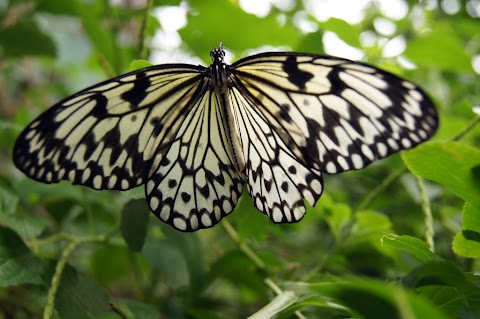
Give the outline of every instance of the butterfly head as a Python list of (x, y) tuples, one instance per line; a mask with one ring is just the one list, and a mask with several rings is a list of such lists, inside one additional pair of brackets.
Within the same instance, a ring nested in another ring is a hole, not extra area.
[(222, 43), (219, 44), (221, 45), (217, 48), (214, 48), (210, 53), (211, 58), (213, 63), (216, 64), (220, 64), (224, 63), (225, 53), (225, 52), (223, 49)]

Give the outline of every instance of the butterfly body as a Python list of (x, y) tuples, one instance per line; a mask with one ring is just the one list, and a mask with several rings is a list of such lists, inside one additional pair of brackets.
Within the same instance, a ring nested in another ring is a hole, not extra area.
[(257, 208), (276, 222), (296, 222), (305, 214), (304, 199), (313, 206), (323, 191), (322, 173), (334, 174), (364, 167), (375, 160), (414, 146), (429, 138), (436, 131), (438, 116), (432, 103), (422, 90), (410, 82), (368, 65), (338, 58), (308, 54), (279, 52), (263, 53), (242, 59), (230, 65), (224, 63), (224, 50), (220, 47), (211, 51), (212, 63), (209, 67), (180, 64), (165, 64), (134, 71), (88, 88), (61, 101), (34, 120), (19, 136), (13, 152), (15, 165), (30, 177), (44, 183), (55, 183), (64, 180), (98, 189), (126, 190), (143, 184), (150, 209), (160, 218), (181, 231), (192, 231), (213, 226), (233, 210), (246, 183)]

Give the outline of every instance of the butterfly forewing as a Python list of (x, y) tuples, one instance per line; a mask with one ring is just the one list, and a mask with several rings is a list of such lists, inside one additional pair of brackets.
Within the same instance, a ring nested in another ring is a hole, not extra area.
[(14, 150), (15, 165), (32, 178), (42, 182), (51, 183), (67, 180), (97, 189), (110, 189), (125, 190), (145, 183), (151, 169), (158, 148), (169, 143), (182, 120), (188, 113), (199, 94), (196, 91), (201, 84), (205, 68), (185, 65), (165, 65), (136, 71), (107, 81), (84, 90), (58, 103), (41, 115), (28, 126), (17, 140)]
[(318, 170), (332, 174), (364, 167), (376, 159), (383, 158), (395, 152), (413, 147), (431, 136), (436, 129), (438, 122), (437, 113), (432, 103), (422, 90), (411, 83), (386, 72), (367, 65), (338, 58), (292, 53), (265, 53), (241, 60), (232, 65), (232, 83), (257, 106), (277, 133), (302, 163), (313, 167)]

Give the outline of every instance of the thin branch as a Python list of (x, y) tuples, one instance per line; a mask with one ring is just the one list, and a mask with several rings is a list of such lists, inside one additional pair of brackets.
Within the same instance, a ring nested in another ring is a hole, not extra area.
[(431, 208), (430, 201), (427, 194), (424, 183), (422, 178), (417, 177), (417, 183), (422, 201), (422, 210), (424, 214), (425, 226), (426, 226), (425, 237), (426, 241), (429, 246), (429, 249), (433, 252), (435, 251), (434, 240), (434, 233), (433, 220)]
[(371, 205), (371, 204), (379, 194), (383, 192), (392, 184), (405, 173), (409, 170), (405, 167), (398, 170), (391, 174), (386, 178), (370, 192), (367, 195), (357, 206), (357, 210), (361, 210)]
[(479, 124), (480, 124), (480, 115), (477, 115), (465, 128), (451, 138), (450, 141), (457, 141), (461, 139), (462, 138), (476, 126)]
[(138, 47), (137, 54), (140, 59), (146, 59), (147, 55), (145, 43), (146, 37), (146, 31), (148, 26), (149, 14), (153, 5), (153, 0), (148, 0), (145, 6), (144, 10), (144, 14), (142, 19), (140, 33)]
[(55, 301), (58, 290), (65, 267), (68, 259), (78, 246), (84, 243), (93, 242), (105, 242), (105, 236), (87, 236), (89, 237), (75, 238), (65, 247), (62, 253), (61, 257), (58, 262), (56, 266), (55, 270), (47, 296), (47, 303), (44, 309), (43, 319), (52, 319), (53, 313), (55, 306)]

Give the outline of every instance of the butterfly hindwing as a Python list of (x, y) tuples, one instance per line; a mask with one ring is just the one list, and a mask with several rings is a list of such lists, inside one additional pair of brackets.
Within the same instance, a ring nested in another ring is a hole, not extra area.
[(245, 158), (245, 168), (250, 195), (252, 196), (255, 206), (264, 213), (273, 221), (278, 223), (293, 222), (299, 221), (305, 214), (304, 198), (312, 207), (319, 198), (323, 190), (322, 176), (320, 172), (299, 162), (295, 156), (288, 148), (260, 111), (257, 106), (253, 104), (234, 87), (230, 92), (231, 103), (234, 116), (236, 120), (244, 158)]
[(146, 195), (150, 208), (158, 217), (180, 230), (190, 231), (213, 226), (234, 209), (241, 194), (245, 182), (243, 174), (237, 171), (233, 163), (233, 155), (225, 127), (223, 109), (220, 104), (218, 97), (210, 90), (206, 90), (199, 100), (194, 103), (188, 114), (181, 124), (172, 141), (169, 145), (162, 145), (158, 151), (160, 161), (158, 167), (146, 184)]

